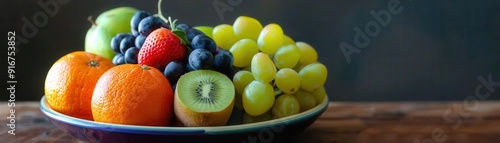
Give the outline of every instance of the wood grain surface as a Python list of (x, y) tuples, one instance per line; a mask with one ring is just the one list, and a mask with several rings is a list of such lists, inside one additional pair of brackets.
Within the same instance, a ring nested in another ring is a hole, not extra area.
[[(363, 102), (347, 103), (331, 102), (323, 115), (312, 125), (307, 129), (296, 136), (291, 137), (293, 142), (300, 143), (496, 143), (500, 142), (500, 102), (493, 101), (491, 102), (477, 102), (473, 103), (455, 102), (393, 102), (369, 103)], [(3, 125), (0, 126), (0, 142), (11, 143), (23, 143), (27, 142), (42, 143), (70, 143), (79, 141), (61, 131), (53, 124), (40, 112), (38, 102), (16, 102), (16, 125), (15, 135), (8, 134), (9, 126), (5, 125), (10, 121), (6, 118), (10, 115), (9, 108), (6, 102), (0, 102), (0, 121)]]

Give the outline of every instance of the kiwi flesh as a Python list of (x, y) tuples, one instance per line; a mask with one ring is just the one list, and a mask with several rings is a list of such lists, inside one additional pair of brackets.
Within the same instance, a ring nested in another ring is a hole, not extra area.
[(175, 92), (174, 101), (174, 111), (177, 118), (180, 121), (186, 126), (194, 127), (203, 126), (219, 126), (226, 125), (234, 106), (235, 90), (232, 81), (225, 75), (216, 71), (208, 70), (195, 70), (187, 73), (181, 76), (178, 81)]

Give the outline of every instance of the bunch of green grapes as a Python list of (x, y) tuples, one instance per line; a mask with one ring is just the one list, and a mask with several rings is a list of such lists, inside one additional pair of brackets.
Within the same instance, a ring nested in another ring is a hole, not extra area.
[(230, 51), (234, 58), (233, 65), (241, 70), (235, 74), (233, 78), (237, 99), (235, 104), (237, 108), (244, 109), (247, 115), (255, 117), (267, 115), (272, 112), (273, 118), (279, 118), (297, 114), (312, 108), (323, 101), (326, 96), (326, 92), (324, 87), (327, 77), (327, 69), (325, 65), (317, 61), (318, 55), (315, 49), (310, 45), (304, 42), (296, 42), (284, 33), (280, 25), (273, 23), (263, 26), (259, 21), (254, 18), (246, 16), (240, 16), (234, 21), (233, 25), (223, 24), (214, 27), (212, 32), (213, 38), (217, 45), (221, 48)]

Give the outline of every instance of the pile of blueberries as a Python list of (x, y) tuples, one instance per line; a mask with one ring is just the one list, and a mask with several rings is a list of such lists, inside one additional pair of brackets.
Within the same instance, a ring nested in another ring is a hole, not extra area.
[[(185, 57), (183, 61), (171, 61), (164, 69), (160, 69), (171, 83), (173, 85), (175, 85), (180, 76), (188, 72), (196, 70), (214, 70), (222, 73), (226, 75), (231, 79), (238, 70), (237, 68), (233, 66), (233, 57), (230, 51), (222, 49), (216, 45), (215, 41), (199, 30), (192, 27), (187, 24), (178, 24), (175, 28), (182, 29), (185, 33), (186, 37), (189, 42), (186, 46), (189, 55)], [(170, 25), (165, 21), (159, 17), (145, 11), (140, 11), (135, 13), (130, 22), (131, 28), (131, 33), (120, 33), (114, 36), (111, 41), (111, 47), (116, 52), (116, 56), (112, 60), (115, 65), (128, 64), (137, 64), (138, 62), (137, 56), (148, 35), (155, 30), (162, 27), (164, 28), (171, 29)]]

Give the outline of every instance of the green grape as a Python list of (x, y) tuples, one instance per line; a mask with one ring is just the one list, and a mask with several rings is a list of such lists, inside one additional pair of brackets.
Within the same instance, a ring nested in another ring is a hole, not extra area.
[[(280, 88), (275, 87), (274, 91), (274, 95), (277, 96), (281, 95), (282, 94), (284, 93), (280, 90), (278, 89)], [(272, 83), (272, 85), (273, 85), (273, 84)]]
[(276, 72), (276, 68), (274, 64), (271, 60), (267, 54), (263, 53), (258, 53), (253, 56), (251, 64), (251, 70), (253, 74), (255, 79), (258, 80), (262, 81), (265, 83), (269, 83), (275, 78)]
[(286, 117), (292, 115), (297, 114), (301, 112), (301, 108), (300, 104), (298, 100), (295, 96), (288, 94), (282, 94), (284, 95), (280, 95), (276, 100), (272, 108), (272, 113), (275, 118), (279, 118)]
[(326, 81), (328, 72), (326, 66), (320, 63), (315, 62), (317, 63), (312, 63), (304, 67), (299, 71), (299, 75), (301, 84), (301, 88), (307, 91), (311, 92), (318, 88), (322, 87)]
[(201, 31), (202, 32), (207, 36), (213, 39), (213, 31), (214, 27), (208, 26), (194, 26), (196, 27), (192, 27), (194, 28)]
[(316, 101), (317, 104), (322, 103), (320, 102), (324, 102), (323, 101), (327, 95), (326, 91), (324, 87), (325, 86), (321, 87), (311, 92), (311, 94), (315, 97)]
[(278, 51), (274, 54), (273, 59), (273, 60), (275, 64), (278, 69), (287, 68), (293, 68), (298, 62), (301, 57), (301, 53), (298, 47), (294, 44), (290, 44), (288, 45), (284, 45), (278, 49)]
[(317, 61), (318, 57), (318, 55), (315, 49), (310, 45), (304, 42), (296, 42), (297, 47), (300, 49), (302, 55), (299, 61), (301, 64), (306, 65)]
[(288, 68), (283, 68), (277, 72), (275, 79), (275, 83), (278, 88), (283, 92), (287, 94), (292, 94), (296, 92), (296, 91), (300, 89), (300, 79), (298, 74), (295, 70)]
[(243, 68), (243, 70), (250, 71), (251, 73), (251, 64)]
[(236, 35), (239, 39), (243, 39), (246, 38), (250, 39), (254, 41), (257, 41), (259, 35), (263, 28), (263, 27), (259, 21), (254, 18), (246, 16), (240, 16), (234, 21), (233, 25), (233, 29)]
[(249, 71), (241, 70), (243, 71), (238, 71), (233, 77), (233, 82), (235, 89), (236, 93), (240, 95), (242, 95), (245, 88), (248, 84), (254, 80), (255, 80), (253, 74)]
[(234, 43), (238, 40), (234, 33), (233, 28), (231, 25), (226, 24), (222, 24), (215, 27), (214, 26), (213, 33), (213, 39), (219, 47), (223, 48), (221, 49), (229, 50)]
[(284, 36), (282, 28), (277, 24), (273, 23), (272, 23), (265, 26), (260, 33), (257, 42), (259, 49), (263, 52), (271, 55), (275, 53), (283, 44), (283, 40)]
[(244, 124), (253, 123), (259, 122), (266, 121), (273, 119), (273, 115), (272, 115), (271, 111), (269, 111), (261, 115), (257, 116), (253, 116), (246, 113), (243, 115), (243, 119), (242, 123)]
[(292, 68), (296, 71), (300, 71), (305, 65), (303, 65), (303, 64), (299, 62)]
[(264, 83), (264, 82), (258, 80), (254, 80), (248, 85), (247, 86), (244, 91), (242, 100), (243, 102), (243, 106), (246, 113), (253, 116), (258, 116), (263, 114), (269, 110), (270, 110), (273, 105), (275, 99), (273, 87), (268, 83)]
[(292, 38), (287, 35), (284, 35), (283, 41), (283, 45), (295, 44), (295, 42)]
[(295, 96), (298, 101), (300, 105), (300, 112), (302, 112), (308, 110), (316, 106), (316, 100), (314, 96), (310, 93), (306, 91), (302, 90), (300, 90), (293, 94)]
[(241, 68), (250, 65), (252, 59), (254, 55), (258, 53), (259, 51), (257, 44), (253, 40), (247, 39), (242, 39), (240, 40), (234, 44), (232, 46), (229, 51), (232, 53), (234, 61), (233, 60), (233, 64), (235, 67), (239, 67)]

